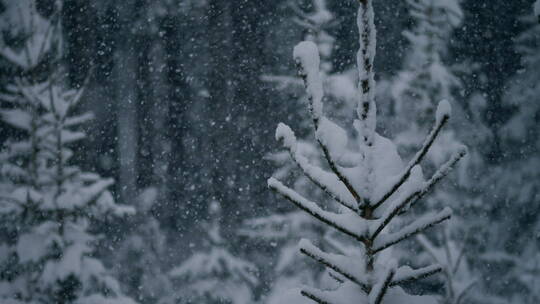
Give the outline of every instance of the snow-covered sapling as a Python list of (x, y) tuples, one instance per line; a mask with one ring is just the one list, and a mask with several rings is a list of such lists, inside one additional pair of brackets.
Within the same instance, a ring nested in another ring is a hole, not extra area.
[(60, 67), (55, 59), (40, 77), (36, 77), (36, 71), (51, 58), (57, 59), (61, 57), (62, 38), (59, 5), (50, 19), (41, 18), (34, 1), (15, 1), (7, 6), (7, 14), (20, 14), (24, 33), (28, 35), (23, 44), (0, 48), (0, 57), (13, 64), (12, 68), (20, 73), (4, 86), (4, 93), (0, 95), (0, 120), (22, 134), (8, 139), (0, 152), (0, 179), (2, 183), (0, 194), (0, 223), (10, 223), (1, 227), (2, 231), (0, 241), (0, 303), (71, 303), (90, 304), (94, 303), (127, 304), (135, 303), (123, 294), (117, 281), (110, 274), (100, 259), (94, 255), (99, 238), (95, 233), (92, 224), (97, 220), (133, 212), (131, 208), (116, 204), (108, 189), (113, 183), (113, 179), (105, 179), (94, 173), (84, 171), (73, 163), (73, 145), (86, 137), (80, 126), (93, 117), (88, 113), (77, 114), (75, 107), (81, 99), (83, 89), (68, 89), (62, 80)]
[(472, 287), (474, 287), (477, 282), (470, 272), (469, 266), (466, 260), (465, 253), (466, 248), (465, 241), (459, 243), (451, 239), (448, 225), (441, 231), (441, 242), (440, 246), (435, 245), (429, 238), (424, 235), (419, 235), (415, 238), (423, 248), (430, 258), (443, 267), (442, 273), (445, 284), (445, 293), (440, 299), (440, 303), (445, 304), (459, 304), (464, 302), (471, 292)]
[(205, 223), (206, 237), (203, 250), (197, 252), (170, 271), (170, 276), (181, 283), (181, 289), (180, 297), (171, 303), (215, 303), (248, 304), (253, 303), (253, 290), (258, 281), (256, 274), (256, 267), (251, 263), (231, 253), (228, 247), (228, 243), (222, 236), (220, 230), (220, 220), (221, 208), (218, 203), (214, 201), (209, 206), (211, 219), (210, 223)]
[(300, 241), (300, 252), (332, 270), (343, 283), (337, 290), (325, 291), (305, 286), (300, 293), (315, 302), (328, 304), (363, 303), (377, 304), (382, 303), (435, 303), (435, 299), (428, 297), (418, 297), (407, 295), (398, 285), (429, 276), (442, 270), (441, 266), (433, 265), (418, 269), (403, 266), (398, 268), (396, 262), (380, 254), (384, 250), (451, 217), (451, 211), (447, 208), (437, 213), (425, 215), (402, 227), (395, 227), (396, 219), (409, 210), (437, 184), (466, 153), (466, 147), (460, 149), (426, 181), (424, 179), (420, 163), (450, 117), (450, 104), (443, 100), (437, 108), (434, 126), (420, 149), (408, 164), (404, 165), (393, 143), (375, 132), (376, 120), (375, 83), (373, 67), (376, 38), (372, 0), (361, 0), (357, 20), (360, 36), (360, 49), (357, 56), (359, 79), (357, 102), (357, 118), (354, 123), (354, 128), (358, 135), (356, 150), (351, 148), (346, 131), (323, 115), (323, 88), (319, 70), (319, 51), (313, 42), (302, 42), (295, 47), (294, 56), (305, 84), (317, 143), (328, 165), (329, 170), (312, 165), (298, 150), (296, 138), (292, 130), (284, 124), (279, 124), (275, 137), (281, 141), (305, 176), (343, 207), (340, 213), (323, 210), (317, 203), (311, 201), (274, 178), (268, 180), (269, 187), (318, 220), (336, 229), (359, 243), (356, 252), (335, 254), (324, 252), (307, 240)]

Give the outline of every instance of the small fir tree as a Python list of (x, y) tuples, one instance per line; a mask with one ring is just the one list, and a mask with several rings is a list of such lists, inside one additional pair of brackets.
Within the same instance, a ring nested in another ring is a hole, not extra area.
[(251, 263), (231, 253), (228, 247), (229, 243), (222, 236), (220, 230), (220, 220), (221, 208), (218, 203), (214, 201), (209, 208), (211, 219), (209, 223), (205, 223), (204, 227), (207, 234), (202, 248), (187, 259), (179, 266), (170, 271), (170, 277), (179, 282), (180, 289), (176, 299), (168, 302), (185, 303), (201, 303), (216, 304), (220, 303), (235, 304), (249, 304), (254, 302), (253, 290), (258, 282), (256, 275), (256, 267)]
[(137, 200), (136, 210), (136, 214), (129, 219), (128, 225), (132, 228), (131, 232), (122, 242), (115, 251), (113, 258), (115, 266), (115, 276), (125, 278), (122, 282), (125, 287), (126, 293), (130, 295), (139, 302), (147, 304), (162, 303), (164, 299), (168, 299), (173, 293), (174, 289), (166, 270), (166, 266), (168, 261), (167, 242), (165, 233), (162, 228), (153, 211), (153, 207), (160, 197), (159, 189), (151, 187), (142, 191)]
[(83, 171), (71, 162), (74, 152), (71, 147), (86, 136), (79, 127), (93, 116), (87, 113), (76, 114), (74, 109), (80, 100), (83, 90), (70, 89), (65, 86), (59, 64), (61, 58), (62, 42), (60, 19), (61, 2), (56, 2), (56, 10), (48, 20), (40, 16), (33, 1), (10, 2), (4, 14), (21, 18), (22, 29), (17, 32), (22, 43), (14, 46), (3, 46), (0, 52), (2, 58), (11, 63), (14, 75), (10, 82), (2, 88), (0, 116), (1, 120), (18, 132), (5, 143), (1, 155), (1, 178), (9, 185), (2, 188), (0, 199), (0, 220), (3, 224), (0, 255), (0, 303), (75, 303), (80, 304), (115, 303), (134, 303), (123, 294), (118, 283), (108, 272), (103, 264), (93, 253), (98, 237), (91, 232), (92, 222), (112, 216), (119, 216), (132, 212), (130, 208), (117, 205), (108, 189), (114, 182), (110, 179), (105, 179), (94, 173)]
[(357, 98), (357, 118), (354, 122), (354, 128), (357, 133), (357, 149), (351, 151), (353, 141), (349, 142), (347, 132), (323, 115), (323, 86), (319, 71), (320, 60), (317, 46), (311, 42), (303, 42), (295, 47), (294, 56), (305, 84), (309, 102), (309, 109), (315, 131), (315, 137), (330, 170), (326, 171), (312, 164), (298, 151), (298, 143), (292, 130), (282, 123), (277, 127), (276, 136), (289, 151), (292, 159), (302, 170), (303, 174), (343, 208), (338, 212), (324, 210), (317, 204), (273, 178), (268, 179), (269, 187), (318, 220), (348, 236), (355, 242), (354, 249), (338, 253), (324, 252), (307, 240), (300, 241), (300, 251), (333, 271), (337, 279), (343, 283), (336, 290), (323, 290), (307, 287), (301, 289), (300, 294), (318, 303), (434, 303), (434, 298), (409, 296), (398, 285), (425, 277), (442, 270), (441, 265), (433, 265), (414, 270), (407, 266), (397, 267), (396, 262), (383, 253), (384, 250), (451, 217), (451, 212), (448, 208), (419, 218), (404, 227), (396, 227), (396, 219), (408, 211), (438, 183), (466, 153), (466, 149), (462, 147), (425, 182), (420, 164), (450, 116), (450, 104), (446, 101), (441, 102), (436, 112), (435, 124), (418, 152), (407, 165), (403, 165), (393, 143), (375, 132), (376, 119), (375, 88), (373, 65), (375, 53), (375, 39), (374, 14), (371, 0), (361, 0), (358, 15), (358, 25), (360, 36), (360, 49), (357, 56), (359, 79)]

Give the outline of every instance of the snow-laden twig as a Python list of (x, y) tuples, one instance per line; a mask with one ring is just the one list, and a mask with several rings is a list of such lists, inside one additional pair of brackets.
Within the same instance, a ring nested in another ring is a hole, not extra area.
[(418, 280), (432, 275), (442, 271), (443, 267), (437, 264), (432, 265), (417, 269), (411, 269), (406, 266), (406, 270), (402, 269), (403, 267), (399, 268), (396, 273), (391, 284), (393, 286), (400, 285), (409, 282)]
[[(431, 178), (430, 180), (426, 182), (426, 186), (423, 191), (419, 193), (415, 199), (411, 201), (411, 203), (408, 208), (410, 208), (425, 195), (430, 192), (433, 187), (440, 181), (450, 173), (453, 168), (467, 153), (467, 148), (464, 146), (462, 146), (452, 155), (448, 161), (439, 168)], [(400, 211), (400, 214), (407, 210), (407, 208)]]
[(369, 304), (381, 304), (386, 292), (391, 285), (394, 276), (396, 271), (395, 268), (395, 263), (388, 268), (383, 276), (384, 280), (382, 280), (373, 286), (373, 287), (369, 294)]
[[(416, 187), (409, 187), (407, 191), (401, 194), (386, 211), (384, 215), (379, 219), (379, 224), (375, 227), (377, 227), (371, 235), (369, 239), (374, 240), (391, 221), (394, 217), (398, 215), (400, 211), (404, 209), (412, 200), (417, 198), (427, 187), (427, 185), (422, 185), (420, 188)], [(413, 170), (413, 175), (420, 175), (422, 170), (418, 167), (414, 167), (418, 170)]]
[(439, 169), (432, 177), (429, 181), (425, 182), (421, 188), (414, 192), (408, 194), (405, 199), (399, 198), (396, 201), (385, 213), (379, 221), (379, 224), (370, 237), (373, 241), (379, 234), (396, 216), (405, 212), (408, 206), (410, 207), (424, 196), (441, 180), (449, 173), (457, 162), (466, 155), (467, 151), (465, 147), (463, 147), (456, 152), (455, 152), (449, 160), (443, 165)]
[(301, 294), (306, 297), (320, 304), (334, 304), (331, 302), (327, 301), (322, 298), (322, 295), (320, 295), (320, 291), (312, 288), (310, 288), (307, 290), (305, 289), (301, 290)]
[[(322, 101), (323, 97), (322, 81), (319, 74), (319, 69), (320, 59), (317, 46), (313, 42), (305, 41), (297, 45), (294, 50), (294, 57), (299, 67), (299, 72), (304, 82), (309, 102), (309, 108), (312, 118), (314, 124), (315, 132), (319, 130), (323, 116), (323, 105)], [(362, 201), (360, 196), (349, 180), (341, 171), (336, 161), (331, 154), (331, 150), (327, 145), (325, 141), (316, 136), (319, 145), (330, 168), (353, 196), (359, 205)]]
[(322, 101), (323, 97), (323, 85), (319, 70), (320, 60), (318, 48), (313, 42), (307, 41), (303, 41), (294, 48), (293, 56), (299, 67), (299, 73), (305, 83), (309, 101), (309, 109), (316, 126), (317, 126), (319, 121), (323, 114), (323, 105)]
[[(359, 79), (358, 91), (357, 112), (358, 120), (355, 121), (355, 128), (360, 139), (359, 144), (360, 151), (364, 157), (365, 180), (364, 195), (370, 198), (375, 180), (375, 174), (373, 166), (373, 147), (375, 138), (376, 116), (375, 91), (376, 87), (373, 67), (376, 50), (376, 31), (374, 23), (374, 14), (372, 0), (362, 0), (358, 9), (357, 22), (360, 46), (357, 55), (357, 64)], [(371, 204), (368, 199), (364, 204), (366, 206)], [(367, 216), (371, 216), (370, 212), (368, 211)]]
[[(366, 230), (366, 225), (358, 226), (358, 223), (349, 221), (346, 214), (336, 214), (322, 210), (316, 203), (309, 201), (292, 189), (284, 185), (275, 178), (270, 178), (268, 181), (268, 186), (275, 191), (298, 207), (322, 222), (329, 225), (342, 232), (362, 242), (365, 240), (364, 234)], [(363, 221), (360, 217), (357, 217), (358, 220)], [(356, 214), (352, 213), (349, 215), (356, 216)]]
[(437, 112), (435, 124), (430, 132), (424, 141), (423, 145), (420, 149), (411, 160), (408, 164), (404, 171), (400, 176), (398, 180), (374, 205), (375, 208), (379, 207), (401, 187), (409, 177), (413, 168), (419, 164), (423, 159), (431, 147), (441, 131), (448, 121), (450, 117), (450, 106), (448, 101), (444, 100), (439, 103)]
[(352, 196), (348, 190), (334, 174), (329, 173), (318, 167), (311, 165), (306, 157), (300, 154), (297, 148), (297, 142), (294, 133), (287, 125), (280, 123), (276, 131), (276, 138), (283, 143), (284, 147), (288, 150), (292, 160), (298, 165), (307, 178), (337, 202), (353, 211), (358, 212), (358, 209)]
[(433, 226), (443, 221), (450, 219), (452, 212), (448, 207), (436, 214), (424, 216), (416, 220), (412, 223), (402, 228), (397, 232), (387, 235), (382, 238), (378, 238), (375, 242), (374, 249), (375, 253), (381, 251), (399, 242), (408, 238), (413, 235), (420, 233)]
[(365, 292), (369, 292), (369, 285), (366, 279), (359, 273), (355, 273), (362, 269), (360, 268), (351, 267), (351, 265), (357, 264), (352, 258), (340, 255), (326, 253), (319, 249), (306, 239), (302, 239), (299, 244), (301, 253), (302, 253), (325, 266), (333, 270), (354, 283), (360, 286)]

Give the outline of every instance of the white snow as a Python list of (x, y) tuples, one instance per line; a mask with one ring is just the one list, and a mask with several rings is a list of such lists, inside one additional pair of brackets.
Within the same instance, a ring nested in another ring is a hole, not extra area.
[(306, 78), (306, 86), (309, 97), (313, 115), (315, 119), (319, 119), (323, 113), (323, 106), (322, 102), (323, 96), (323, 86), (319, 71), (320, 61), (319, 52), (316, 44), (310, 41), (303, 41), (294, 47), (293, 56), (294, 58), (301, 66)]
[(363, 258), (359, 256), (348, 257), (344, 255), (327, 253), (314, 246), (308, 239), (302, 239), (299, 244), (300, 250), (307, 253), (312, 258), (318, 261), (324, 261), (325, 264), (332, 265), (331, 269), (348, 278), (353, 279), (357, 283), (368, 286), (368, 279), (366, 276)]
[(353, 196), (335, 174), (326, 171), (316, 166), (310, 164), (306, 158), (298, 153), (296, 153), (293, 157), (303, 171), (306, 176), (337, 200), (339, 203), (352, 210), (357, 210), (357, 203)]
[(291, 151), (291, 153), (296, 153), (296, 148), (297, 144), (296, 142), (296, 138), (293, 131), (292, 131), (290, 127), (285, 124), (279, 122), (276, 132), (275, 136), (276, 140), (281, 141), (282, 141), (284, 147)]
[(37, 262), (47, 255), (54, 242), (61, 242), (56, 232), (59, 224), (51, 222), (45, 222), (45, 223), (35, 228), (34, 230), (22, 235), (19, 239), (16, 246), (16, 252), (21, 262)]
[(451, 208), (446, 207), (441, 211), (437, 213), (431, 213), (423, 216), (417, 219), (410, 224), (406, 226), (391, 234), (383, 235), (376, 239), (374, 246), (376, 251), (382, 250), (411, 236), (421, 232), (430, 227), (434, 225), (450, 218), (452, 214)]
[(342, 128), (325, 117), (321, 117), (319, 124), (316, 131), (316, 138), (326, 146), (329, 151), (331, 156), (337, 163), (341, 163), (341, 159), (347, 151), (347, 147), (348, 139), (346, 131)]
[(313, 304), (313, 301), (305, 297), (301, 294), (301, 289), (299, 288), (295, 288), (293, 289), (289, 289), (285, 291), (280, 294), (275, 295), (269, 299), (267, 301), (268, 304), (281, 304), (285, 303), (304, 304)]
[(443, 119), (447, 119), (450, 117), (451, 113), (451, 106), (447, 99), (443, 99), (445, 100), (440, 101), (437, 108), (436, 113), (436, 121), (439, 122), (443, 120)]
[(3, 121), (10, 124), (15, 127), (18, 128), (25, 130), (29, 130), (32, 118), (28, 112), (20, 110), (21, 109), (11, 109), (7, 110), (2, 110), (0, 111), (0, 115)]
[(364, 238), (364, 235), (367, 230), (367, 222), (356, 214), (351, 212), (342, 214), (338, 214), (331, 212), (325, 211), (318, 206), (317, 204), (306, 199), (295, 191), (287, 187), (273, 177), (268, 180), (268, 186), (273, 189), (292, 202), (300, 208), (314, 216), (321, 221), (355, 238), (360, 240)]

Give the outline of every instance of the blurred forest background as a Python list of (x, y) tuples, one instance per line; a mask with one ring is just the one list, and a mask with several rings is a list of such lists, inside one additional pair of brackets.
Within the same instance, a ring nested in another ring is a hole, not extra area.
[[(205, 287), (228, 279), (243, 296), (221, 295), (232, 303), (270, 303), (279, 280), (292, 280), (286, 266), (292, 258), (286, 251), (300, 238), (294, 231), (305, 229), (303, 220), (291, 216), (296, 209), (267, 190), (266, 179), (276, 173), (298, 181), (297, 187), (312, 191), (283, 166), (274, 133), (277, 122), (284, 122), (299, 130), (306, 130), (307, 117), (292, 55), (294, 44), (309, 38), (323, 46), (324, 73), (330, 78), (329, 114), (344, 123), (352, 119), (351, 87), (357, 79), (354, 70), (358, 34), (355, 24), (357, 1), (277, 0), (160, 0), (86, 1), (30, 0), (0, 0), (0, 48), (18, 50), (35, 34), (28, 20), (57, 29), (58, 48), (46, 49), (36, 65), (21, 67), (4, 55), (0, 57), (0, 88), (3, 110), (9, 107), (9, 86), (17, 79), (46, 75), (53, 65), (66, 88), (85, 88), (74, 113), (93, 112), (94, 118), (81, 126), (87, 137), (69, 146), (74, 152), (70, 163), (116, 181), (108, 188), (117, 203), (135, 208), (135, 214), (110, 218), (90, 218), (89, 230), (97, 236), (91, 255), (99, 258), (119, 283), (121, 292), (140, 303), (181, 303), (187, 293), (200, 294)], [(435, 198), (452, 207), (457, 216), (449, 234), (459, 248), (464, 248), (464, 259), (476, 282), (466, 303), (539, 303), (540, 289), (540, 197), (540, 125), (540, 27), (533, 15), (533, 0), (465, 0), (444, 2), (453, 21), (444, 21), (441, 27), (443, 40), (432, 46), (449, 75), (441, 76), (441, 87), (426, 95), (426, 99), (443, 97), (451, 101), (454, 111), (449, 140), (465, 142), (471, 153)], [(418, 48), (404, 31), (416, 31), (421, 18), (411, 13), (410, 1), (378, 0), (374, 2), (378, 35), (376, 66), (378, 86), (379, 133), (397, 140), (404, 157), (415, 139), (404, 133), (414, 125), (425, 126), (425, 121), (406, 118), (421, 116), (422, 108), (406, 101), (406, 85), (428, 90), (420, 84), (411, 84), (407, 72), (414, 69)], [(5, 147), (24, 135), (1, 112), (0, 139)], [(212, 269), (198, 253), (207, 254), (217, 247), (227, 266)], [(7, 270), (6, 245), (0, 251), (0, 282), (12, 280)], [(301, 282), (321, 280), (321, 271), (293, 279)], [(436, 283), (412, 287), (434, 292), (442, 288)], [(2, 243), (17, 242), (5, 234)], [(209, 299), (193, 303), (223, 303)], [(307, 262), (300, 258), (294, 265), (300, 267)], [(58, 303), (72, 303), (61, 296)], [(187, 284), (185, 280), (209, 282)], [(9, 177), (2, 171), (2, 184)], [(197, 277), (188, 273), (209, 274)]]

